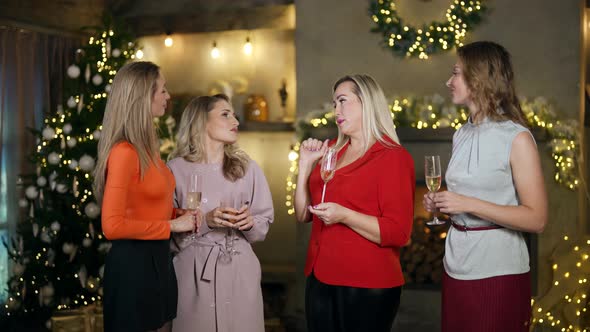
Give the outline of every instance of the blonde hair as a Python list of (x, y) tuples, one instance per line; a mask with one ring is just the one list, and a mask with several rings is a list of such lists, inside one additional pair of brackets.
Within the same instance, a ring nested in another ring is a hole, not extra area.
[(159, 67), (152, 62), (132, 62), (122, 67), (115, 76), (112, 85), (112, 89), (108, 98), (103, 120), (101, 137), (98, 144), (98, 159), (94, 174), (94, 191), (97, 198), (101, 202), (107, 175), (107, 161), (112, 147), (118, 143), (125, 141), (133, 145), (139, 157), (141, 178), (150, 164), (158, 165), (159, 155), (159, 142), (153, 122), (152, 107), (152, 100), (157, 88), (157, 80), (160, 76)]
[(478, 108), (478, 116), (488, 117), (492, 120), (497, 121), (511, 120), (526, 127), (526, 118), (521, 108), (514, 86), (514, 73), (510, 54), (506, 49), (497, 43), (486, 41), (480, 41), (464, 45), (457, 50), (464, 78), (470, 93), (470, 99)]
[[(370, 147), (371, 142), (378, 141), (386, 146), (393, 147), (392, 143), (388, 141), (383, 137), (388, 137), (399, 145), (400, 144), (384, 93), (379, 85), (371, 76), (363, 74), (358, 74), (354, 75), (348, 75), (337, 80), (333, 87), (333, 92), (335, 92), (339, 85), (345, 82), (353, 82), (353, 93), (360, 99), (362, 106), (362, 133), (364, 140), (363, 153), (367, 151)], [(338, 131), (338, 137), (334, 148), (339, 149), (345, 145), (351, 138)]]
[[(202, 96), (192, 99), (183, 111), (178, 130), (176, 147), (169, 157), (169, 159), (179, 157), (191, 162), (206, 163), (208, 158), (205, 143), (207, 132), (206, 128), (208, 120), (209, 112), (213, 110), (217, 103), (221, 101), (230, 102), (229, 98), (223, 94), (219, 94), (212, 96)], [(243, 151), (235, 144), (227, 144), (224, 146), (223, 171), (224, 177), (233, 182), (245, 176), (250, 159), (248, 155)]]

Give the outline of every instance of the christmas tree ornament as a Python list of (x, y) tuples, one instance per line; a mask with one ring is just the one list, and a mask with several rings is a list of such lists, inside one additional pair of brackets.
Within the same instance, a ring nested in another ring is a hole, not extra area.
[(18, 277), (20, 277), (23, 275), (26, 268), (25, 265), (19, 263), (15, 263), (14, 265), (13, 263), (13, 274)]
[(79, 115), (84, 106), (84, 95), (83, 95), (79, 97), (81, 98), (80, 99), (77, 105), (77, 111)]
[(56, 152), (52, 152), (48, 155), (47, 159), (49, 163), (53, 165), (57, 165), (60, 161), (61, 160), (60, 155)]
[[(62, 129), (65, 134), (68, 135), (72, 132), (72, 128), (73, 129), (71, 124), (70, 123), (66, 123), (64, 124)], [(76, 105), (72, 106), (72, 109), (74, 106)], [(71, 96), (70, 98), (72, 98)]]
[(56, 232), (60, 231), (61, 227), (60, 223), (57, 221), (55, 221), (51, 223), (50, 227), (52, 231)]
[(89, 172), (93, 170), (95, 166), (95, 159), (92, 157), (86, 154), (82, 156), (79, 161), (79, 165), (82, 170)]
[(70, 96), (67, 101), (67, 105), (69, 108), (73, 108), (76, 107), (77, 104), (75, 98), (72, 96)]
[(77, 142), (78, 141), (74, 138), (71, 138), (67, 140), (67, 143), (66, 143), (69, 148), (72, 148), (76, 146)]
[(114, 58), (118, 58), (121, 54), (121, 53), (120, 49), (116, 48), (112, 50), (112, 53), (111, 53)]
[(84, 211), (87, 216), (92, 219), (94, 219), (98, 217), (100, 213), (100, 209), (98, 205), (94, 202), (90, 202), (85, 206)]
[(56, 186), (56, 188), (57, 192), (62, 194), (67, 192), (68, 188), (66, 187), (68, 186), (62, 183), (58, 183)]
[(104, 273), (105, 265), (102, 265), (99, 269), (99, 275), (102, 280), (104, 277)]
[(100, 86), (103, 82), (103, 77), (101, 75), (97, 74), (95, 74), (92, 79), (92, 83), (96, 86)]
[(69, 242), (65, 242), (62, 246), (62, 251), (67, 255), (69, 255), (76, 250), (76, 248), (74, 244)]
[(87, 280), (88, 274), (87, 269), (85, 265), (82, 265), (82, 266), (78, 272), (78, 277), (80, 281), (81, 287), (85, 287)]
[(37, 178), (36, 182), (39, 187), (44, 187), (47, 183), (47, 179), (43, 176), (41, 176)]
[(91, 75), (90, 64), (87, 64), (85, 69), (84, 76), (84, 77), (86, 84), (88, 84), (90, 80)]
[(55, 252), (54, 250), (50, 248), (47, 253), (47, 259), (50, 265), (53, 265), (55, 258)]
[(64, 136), (61, 136), (60, 146), (61, 150), (64, 150), (66, 146), (65, 140)]
[(33, 200), (37, 198), (39, 194), (37, 187), (30, 185), (32, 186), (27, 187), (25, 191), (25, 195), (28, 199)]
[(89, 222), (89, 233), (92, 239), (93, 238), (95, 237), (95, 230), (94, 226), (92, 222)]
[(22, 255), (24, 248), (24, 241), (22, 236), (18, 236), (18, 249), (19, 249), (18, 253)]
[(39, 232), (39, 225), (36, 223), (32, 223), (32, 232), (34, 237), (38, 237), (37, 236)]
[(70, 169), (75, 170), (78, 166), (78, 161), (77, 161), (73, 159), (73, 160), (70, 161), (69, 166)]
[(93, 138), (98, 141), (100, 139), (101, 135), (101, 130), (98, 130), (98, 129), (94, 131), (93, 134)]
[(42, 208), (43, 208), (44, 202), (44, 192), (45, 191), (41, 190), (39, 192), (39, 201), (38, 199), (39, 207)]
[(52, 242), (52, 239), (48, 231), (46, 229), (42, 231), (41, 232), (40, 238), (42, 242), (49, 244)]
[(42, 132), (42, 135), (45, 140), (50, 140), (54, 138), (55, 138), (56, 133), (54, 129), (50, 127), (45, 127)]
[(79, 184), (77, 178), (77, 176), (74, 176), (72, 186), (73, 193), (76, 198), (79, 196), (78, 185)]
[(87, 248), (91, 246), (92, 244), (92, 239), (88, 238), (84, 238), (82, 242), (82, 245)]
[(61, 116), (62, 115), (64, 114), (63, 107), (63, 105), (62, 104), (58, 104), (56, 108), (56, 113)]
[(111, 88), (112, 88), (111, 84), (107, 84), (105, 87), (105, 92), (109, 93), (111, 92)]
[(18, 204), (20, 208), (26, 208), (28, 205), (28, 200), (24, 199), (26, 198), (23, 198), (19, 199), (19, 200)]
[(29, 216), (31, 219), (34, 218), (35, 214), (34, 212), (35, 212), (34, 206), (32, 203), (29, 210)]
[(107, 254), (110, 250), (112, 245), (110, 242), (104, 242), (98, 245), (98, 251), (103, 254)]
[(111, 43), (110, 38), (107, 38), (105, 45), (106, 56), (109, 57), (111, 56)]
[(69, 78), (75, 79), (79, 77), (81, 72), (80, 69), (77, 65), (70, 65), (67, 69), (67, 74)]
[(53, 286), (50, 282), (49, 284), (45, 285), (46, 286), (41, 287), (40, 293), (41, 293), (43, 297), (48, 298), (52, 298), (54, 295), (55, 294)]

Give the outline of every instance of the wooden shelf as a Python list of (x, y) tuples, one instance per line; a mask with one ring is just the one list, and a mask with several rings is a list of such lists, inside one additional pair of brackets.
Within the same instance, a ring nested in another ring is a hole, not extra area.
[(239, 128), (240, 131), (255, 132), (280, 132), (289, 131), (294, 132), (294, 126), (293, 122), (261, 122), (249, 121), (245, 121), (240, 123)]

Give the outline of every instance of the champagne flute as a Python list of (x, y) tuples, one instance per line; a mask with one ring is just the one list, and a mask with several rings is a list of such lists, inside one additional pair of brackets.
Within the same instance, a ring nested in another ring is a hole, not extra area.
[(322, 194), (321, 203), (324, 203), (325, 194), (327, 182), (329, 182), (333, 177), (335, 173), (336, 168), (337, 156), (337, 150), (333, 148), (328, 148), (322, 159), (321, 164), (321, 177), (324, 183), (323, 188)]
[[(441, 183), (441, 174), (440, 157), (437, 155), (433, 156), (425, 156), (425, 178), (427, 187), (431, 193), (435, 193), (440, 189)], [(445, 223), (444, 221), (440, 221), (437, 217), (436, 207), (433, 213), (433, 219), (425, 224), (430, 225), (441, 225)]]
[[(238, 214), (239, 209), (244, 205), (249, 203), (246, 198), (246, 193), (240, 192), (229, 192), (224, 195), (220, 202), (220, 206), (224, 211), (224, 213), (234, 216)], [(228, 228), (226, 236), (226, 249), (230, 255), (237, 255), (241, 253), (235, 248), (234, 244), (234, 240), (237, 235), (234, 228)], [(228, 220), (229, 222), (233, 223), (237, 222), (234, 220)], [(226, 208), (231, 208), (236, 211), (230, 211)]]
[[(200, 209), (201, 200), (202, 192), (202, 176), (198, 173), (191, 173), (189, 176), (189, 184), (185, 200), (185, 209), (190, 211), (192, 213)], [(195, 240), (197, 236), (194, 229), (193, 232), (188, 236), (189, 240)]]

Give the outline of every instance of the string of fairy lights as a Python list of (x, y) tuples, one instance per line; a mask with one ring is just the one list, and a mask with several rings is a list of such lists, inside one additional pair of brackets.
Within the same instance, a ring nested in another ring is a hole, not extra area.
[[(539, 97), (532, 100), (522, 99), (521, 105), (531, 128), (538, 128), (548, 134), (550, 138), (551, 155), (555, 163), (554, 179), (558, 183), (571, 190), (576, 190), (579, 186), (579, 175), (577, 171), (577, 160), (579, 153), (577, 122), (573, 120), (562, 121), (558, 120), (553, 106), (545, 98)], [(433, 96), (397, 98), (393, 98), (389, 105), (393, 121), (397, 127), (410, 127), (419, 130), (429, 128), (435, 129), (450, 128), (458, 130), (468, 118), (468, 110), (447, 104), (441, 96), (435, 95)], [(301, 120), (296, 124), (299, 140), (311, 136), (311, 131), (325, 127), (335, 129), (334, 116), (332, 111), (328, 106), (321, 110), (310, 112), (306, 118)], [(293, 199), (296, 183), (300, 143), (296, 142), (287, 156), (290, 161), (289, 173), (286, 179), (286, 199), (285, 204), (289, 215), (295, 214)]]
[(566, 234), (563, 238), (563, 245), (567, 246), (565, 253), (559, 257), (559, 263), (554, 263), (552, 267), (554, 280), (552, 286), (546, 294), (537, 300), (531, 299), (533, 324), (546, 325), (564, 332), (586, 332), (590, 330), (584, 323), (583, 315), (587, 317), (590, 306), (588, 299), (589, 284), (588, 275), (590, 268), (588, 261), (590, 257), (590, 238), (574, 243)]
[(476, 26), (483, 18), (486, 8), (481, 1), (467, 1), (453, 0), (446, 11), (444, 20), (431, 22), (430, 24), (424, 24), (418, 28), (406, 23), (400, 16), (395, 1), (389, 0), (370, 1), (369, 14), (375, 25), (371, 30), (381, 35), (381, 44), (396, 55), (409, 58), (416, 57), (422, 60), (428, 59), (429, 55), (450, 50), (456, 47), (460, 47), (468, 32)]

